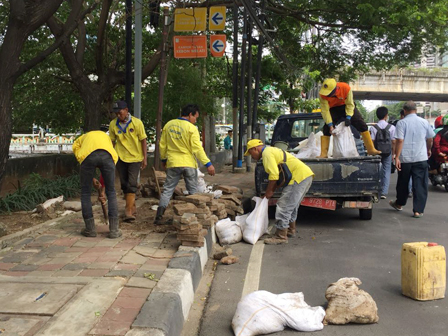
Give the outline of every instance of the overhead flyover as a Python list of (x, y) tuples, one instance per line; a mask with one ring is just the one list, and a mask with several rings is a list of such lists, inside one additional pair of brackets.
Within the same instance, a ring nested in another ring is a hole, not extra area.
[(448, 102), (448, 68), (435, 68), (427, 69), (416, 68), (414, 69), (404, 69), (369, 73), (361, 76), (355, 81), (350, 82), (355, 100), (382, 100), (405, 101), (409, 100), (433, 102)]

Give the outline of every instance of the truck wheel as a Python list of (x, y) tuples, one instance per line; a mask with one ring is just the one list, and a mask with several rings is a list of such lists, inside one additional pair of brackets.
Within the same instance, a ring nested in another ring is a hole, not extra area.
[(371, 220), (372, 218), (372, 213), (373, 209), (359, 209), (359, 216), (361, 220)]

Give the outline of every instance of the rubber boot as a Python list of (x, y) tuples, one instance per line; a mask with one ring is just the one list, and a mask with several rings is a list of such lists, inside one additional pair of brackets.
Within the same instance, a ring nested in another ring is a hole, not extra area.
[(321, 136), (321, 153), (319, 157), (320, 158), (326, 158), (328, 157), (328, 153), (330, 141), (330, 136)]
[(84, 219), (85, 224), (86, 228), (81, 231), (81, 234), (86, 237), (96, 237), (97, 235), (95, 227), (94, 217), (89, 219)]
[(163, 221), (163, 215), (166, 209), (165, 207), (160, 207), (160, 205), (157, 209), (157, 211), (154, 223), (156, 225), (161, 225), (166, 224)]
[(289, 227), (287, 231), (287, 236), (290, 237), (295, 237), (296, 235), (296, 221), (289, 223)]
[(366, 131), (361, 133), (364, 144), (367, 150), (368, 155), (377, 155), (381, 154), (381, 151), (376, 150), (374, 146), (373, 142), (371, 138), (371, 135), (369, 131)]
[(119, 221), (118, 217), (111, 217), (113, 218), (109, 218), (109, 228), (110, 232), (108, 236), (108, 237), (112, 239), (121, 237), (122, 235), (121, 229), (120, 231), (119, 228)]
[(275, 235), (270, 238), (265, 239), (264, 242), (266, 244), (271, 245), (275, 245), (288, 243), (288, 237), (287, 235), (288, 229), (277, 229)]
[(125, 219), (123, 219), (127, 222), (131, 222), (135, 220), (136, 219), (134, 215), (132, 213), (132, 209), (135, 202), (135, 194), (133, 193), (129, 193), (125, 195), (126, 200), (125, 213)]

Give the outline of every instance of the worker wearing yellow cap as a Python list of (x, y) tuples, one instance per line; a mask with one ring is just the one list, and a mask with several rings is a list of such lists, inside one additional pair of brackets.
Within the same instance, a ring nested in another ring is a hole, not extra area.
[(269, 199), (273, 196), (279, 179), (280, 172), (278, 166), (285, 162), (292, 176), (289, 184), (284, 186), (280, 197), (277, 203), (275, 216), (276, 222), (276, 232), (274, 236), (264, 240), (265, 244), (283, 244), (288, 242), (288, 237), (294, 237), (296, 232), (296, 220), (299, 206), (303, 198), (311, 186), (314, 174), (308, 166), (292, 155), (278, 148), (265, 146), (261, 140), (257, 139), (253, 139), (248, 142), (245, 156), (250, 155), (254, 160), (258, 160), (262, 159), (264, 169), (269, 176), (268, 178), (269, 182), (264, 196)]
[(368, 128), (359, 111), (356, 107), (353, 98), (353, 93), (349, 85), (343, 82), (336, 82), (336, 80), (332, 78), (327, 78), (324, 81), (319, 93), (321, 111), (325, 124), (323, 131), (323, 135), (321, 138), (321, 153), (320, 157), (325, 158), (328, 156), (328, 152), (331, 134), (332, 134), (335, 125), (342, 121), (345, 121), (345, 125), (348, 126), (352, 125), (360, 132), (369, 155), (379, 155), (381, 152), (375, 149)]

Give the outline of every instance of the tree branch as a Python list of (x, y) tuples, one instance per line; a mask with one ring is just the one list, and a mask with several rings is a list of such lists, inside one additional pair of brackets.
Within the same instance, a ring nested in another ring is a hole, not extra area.
[(107, 24), (109, 11), (113, 0), (103, 0), (103, 4), (98, 25), (98, 31), (96, 48), (95, 57), (95, 61), (97, 69), (97, 76), (102, 77), (104, 71), (103, 70), (104, 41), (105, 35), (105, 31)]

